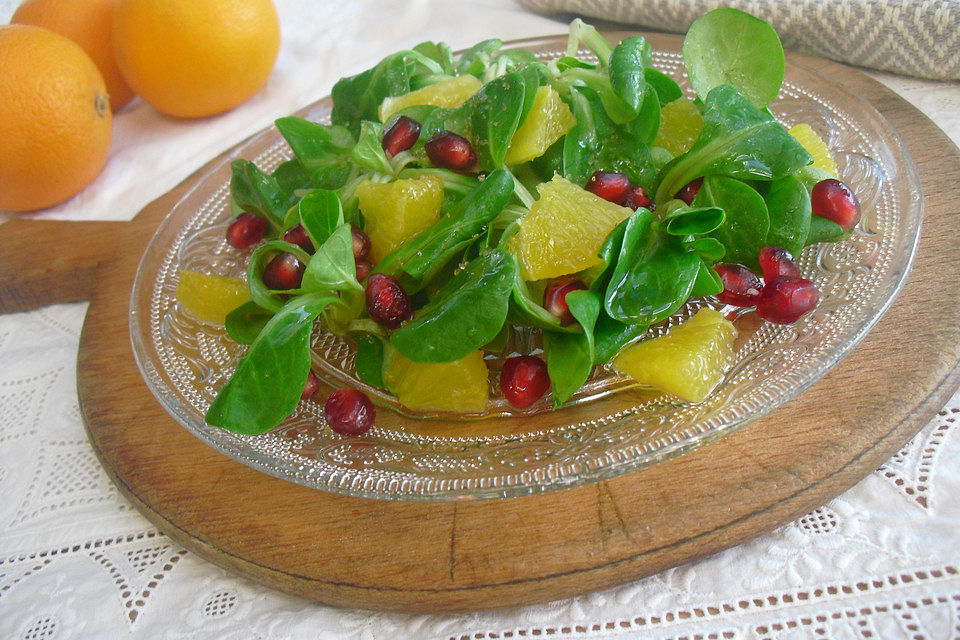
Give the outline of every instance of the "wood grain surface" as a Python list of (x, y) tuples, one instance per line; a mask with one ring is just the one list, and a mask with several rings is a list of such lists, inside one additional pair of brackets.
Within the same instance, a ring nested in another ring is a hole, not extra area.
[[(923, 233), (912, 275), (890, 310), (863, 342), (818, 384), (771, 414), (699, 449), (645, 469), (586, 486), (523, 498), (439, 503), (390, 502), (347, 497), (300, 486), (257, 472), (214, 451), (167, 416), (145, 385), (133, 357), (128, 330), (128, 305), (136, 265), (156, 226), (182, 193), (182, 186), (152, 203), (131, 223), (47, 223), (16, 219), (0, 227), (0, 311), (11, 312), (60, 301), (91, 300), (81, 338), (78, 362), (78, 395), (92, 445), (117, 486), (151, 521), (180, 544), (216, 564), (276, 589), (339, 606), (433, 612), (512, 606), (561, 598), (623, 583), (743, 542), (800, 516), (844, 491), (886, 461), (940, 410), (960, 383), (960, 255), (954, 240), (960, 236), (960, 152), (935, 125), (901, 98), (855, 69), (793, 53), (789, 58), (823, 71), (872, 103), (893, 124), (918, 166), (925, 198)], [(37, 251), (33, 242), (54, 243), (58, 252)], [(654, 46), (670, 41), (670, 36), (651, 35)]]

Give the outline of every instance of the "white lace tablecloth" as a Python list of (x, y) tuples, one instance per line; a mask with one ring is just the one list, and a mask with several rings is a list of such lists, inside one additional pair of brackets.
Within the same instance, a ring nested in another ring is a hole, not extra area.
[[(110, 639), (267, 639), (374, 638), (444, 640), (528, 638), (774, 639), (809, 638), (960, 638), (960, 396), (954, 398), (924, 430), (896, 456), (848, 492), (802, 518), (747, 544), (618, 588), (539, 606), (451, 616), (407, 615), (336, 609), (280, 594), (234, 576), (185, 551), (151, 526), (112, 486), (87, 443), (77, 404), (75, 374), (78, 340), (87, 305), (73, 303), (0, 318), (0, 638), (17, 640)], [(361, 0), (321, 5), (307, 0), (278, 0), (285, 35), (281, 56), (267, 87), (251, 101), (224, 115), (199, 121), (168, 120), (138, 101), (117, 116), (110, 161), (100, 178), (77, 198), (37, 217), (81, 219), (130, 219), (150, 201), (178, 183), (213, 156), (285, 114), (326, 95), (337, 77), (366, 68), (393, 50), (426, 39), (444, 40), (459, 48), (491, 36), (510, 38), (563, 32), (564, 24), (529, 12), (508, 0), (409, 0), (401, 4)], [(931, 116), (956, 142), (960, 142), (960, 85), (873, 74)], [(0, 0), (0, 22), (6, 22), (18, 0)]]

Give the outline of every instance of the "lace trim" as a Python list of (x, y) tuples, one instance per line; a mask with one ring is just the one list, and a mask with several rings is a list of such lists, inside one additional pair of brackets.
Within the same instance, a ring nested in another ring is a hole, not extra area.
[[(830, 601), (837, 596), (854, 596), (879, 593), (884, 590), (922, 583), (929, 583), (960, 576), (960, 569), (952, 565), (943, 566), (909, 573), (899, 572), (850, 584), (835, 583), (801, 592), (786, 592), (736, 601), (727, 601), (704, 606), (664, 611), (660, 615), (640, 616), (630, 619), (613, 620), (591, 624), (517, 628), (509, 630), (479, 632), (448, 636), (448, 640), (500, 640), (531, 637), (575, 635), (613, 631), (636, 630), (669, 624), (709, 619), (737, 612), (752, 612), (781, 609), (786, 607)], [(956, 614), (960, 617), (960, 591), (950, 596), (916, 599), (908, 598), (893, 604), (859, 608), (844, 608), (831, 613), (797, 617), (792, 620), (756, 627), (755, 632), (763, 634), (771, 630), (780, 631), (836, 620), (889, 612), (908, 612), (919, 607), (929, 607), (951, 603)], [(679, 636), (669, 640), (719, 639), (736, 638), (736, 633), (716, 632), (709, 635)]]
[[(916, 437), (879, 469), (880, 475), (925, 509), (930, 508), (929, 482), (933, 475), (934, 468), (946, 436), (956, 424), (956, 418), (960, 408), (953, 407), (938, 413), (939, 423), (927, 438)], [(910, 463), (915, 458), (916, 462)]]

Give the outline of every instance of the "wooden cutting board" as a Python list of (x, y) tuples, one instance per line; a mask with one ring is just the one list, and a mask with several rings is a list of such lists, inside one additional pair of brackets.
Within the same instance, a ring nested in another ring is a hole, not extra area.
[[(656, 465), (603, 482), (531, 497), (446, 503), (387, 502), (336, 495), (281, 481), (226, 458), (194, 437), (167, 415), (146, 387), (134, 360), (128, 332), (128, 304), (137, 263), (159, 222), (185, 190), (183, 184), (149, 205), (130, 223), (32, 222), (27, 215), (0, 226), (0, 312), (14, 312), (57, 302), (90, 300), (78, 351), (78, 393), (91, 444), (114, 482), (145, 516), (177, 542), (211, 562), (276, 589), (339, 606), (435, 612), (520, 605), (561, 598), (626, 582), (737, 544), (798, 517), (846, 490), (889, 458), (937, 413), (960, 384), (960, 253), (955, 242), (960, 235), (960, 151), (918, 110), (856, 69), (794, 53), (790, 59), (822, 71), (867, 99), (893, 124), (918, 165), (926, 204), (921, 241), (912, 276), (888, 313), (852, 354), (811, 389), (766, 417), (697, 450)], [(676, 46), (676, 37), (650, 35), (653, 46)]]

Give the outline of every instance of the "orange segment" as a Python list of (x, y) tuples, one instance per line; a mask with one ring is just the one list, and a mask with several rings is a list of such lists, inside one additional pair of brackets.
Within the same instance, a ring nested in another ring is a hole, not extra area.
[(521, 221), (516, 235), (510, 240), (509, 248), (520, 259), (523, 278), (529, 281), (555, 277), (580, 271), (601, 263), (598, 252), (605, 238), (614, 227), (632, 213), (630, 209), (607, 201), (589, 192), (560, 176), (555, 176), (551, 181), (538, 186), (539, 197)]
[(686, 97), (682, 97), (669, 103), (662, 108), (660, 128), (653, 144), (666, 149), (674, 156), (678, 156), (688, 151), (700, 135), (703, 121), (702, 116), (695, 103)]
[(439, 217), (440, 209), (444, 194), (442, 179), (435, 176), (426, 176), (419, 178), (399, 179), (389, 183), (364, 182), (355, 190), (359, 201), (359, 208), (364, 217), (365, 231), (371, 239), (371, 257), (375, 264), (415, 234), (435, 223)]
[(227, 314), (240, 305), (250, 300), (249, 290), (245, 282), (241, 279), (208, 274), (185, 269), (180, 275), (176, 291), (177, 302), (183, 306), (186, 311), (201, 321), (223, 325)]
[(444, 80), (400, 96), (388, 97), (382, 102), (379, 108), (379, 121), (386, 123), (390, 116), (400, 110), (411, 106), (430, 105), (446, 108), (455, 108), (460, 106), (480, 89), (482, 84), (479, 79), (471, 75), (464, 75)]
[(722, 379), (724, 368), (732, 356), (736, 329), (719, 311), (703, 307), (690, 319), (683, 324), (672, 328), (667, 334), (658, 338), (647, 340), (628, 347), (613, 359), (612, 366), (643, 384), (649, 385), (677, 395), (686, 401), (697, 402), (703, 400)]
[(410, 409), (420, 411), (445, 411), (461, 413), (477, 413), (485, 409), (488, 396), (488, 371), (481, 351), (476, 351), (457, 361), (446, 363), (415, 363), (394, 351), (389, 358), (384, 376), (387, 386), (397, 397), (401, 404)]
[(812, 128), (809, 124), (801, 123), (789, 129), (789, 133), (801, 144), (814, 159), (812, 166), (822, 169), (829, 172), (835, 176), (838, 174), (838, 169), (826, 144)]
[(568, 107), (562, 100), (556, 90), (549, 86), (540, 86), (538, 90), (530, 112), (523, 123), (514, 134), (505, 158), (505, 163), (509, 165), (518, 164), (532, 160), (540, 156), (555, 142), (568, 132), (576, 123), (576, 119)]

